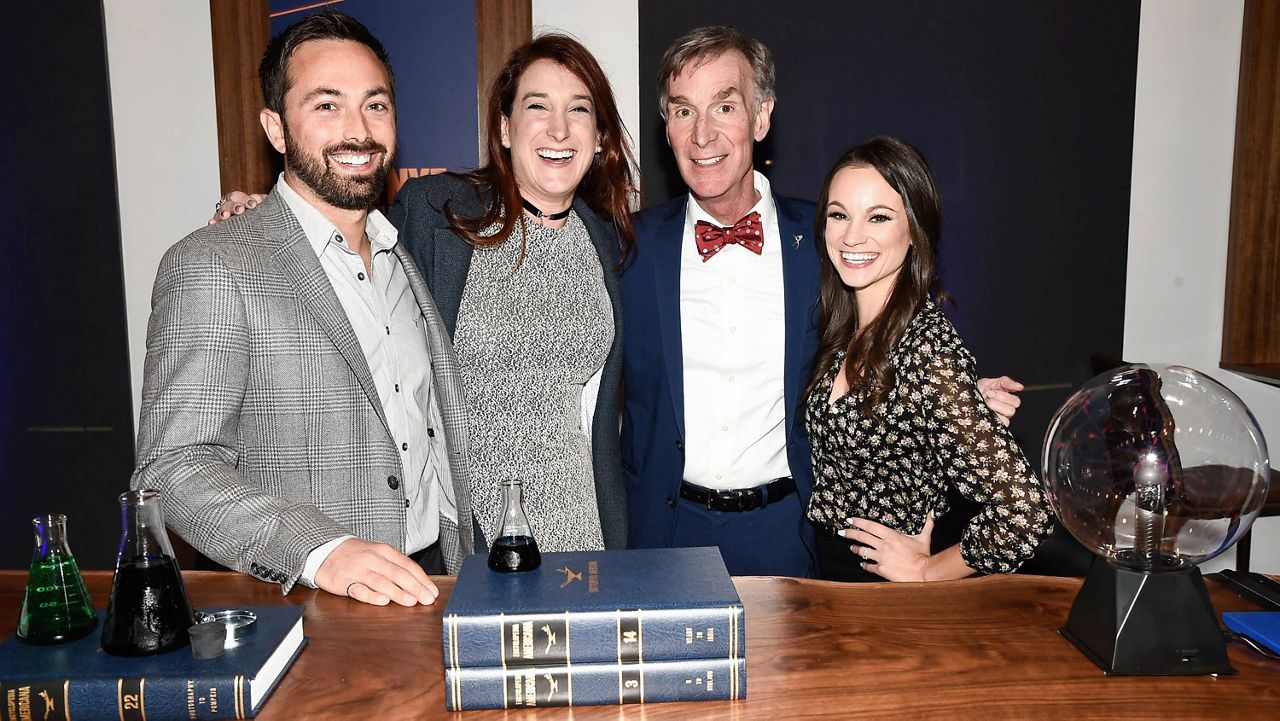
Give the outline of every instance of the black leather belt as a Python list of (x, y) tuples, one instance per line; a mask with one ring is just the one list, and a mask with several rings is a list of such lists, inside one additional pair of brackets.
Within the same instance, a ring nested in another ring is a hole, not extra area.
[(738, 489), (708, 489), (682, 480), (679, 494), (681, 498), (718, 512), (744, 512), (754, 510), (781, 499), (796, 491), (796, 486), (792, 477), (783, 477), (757, 487)]

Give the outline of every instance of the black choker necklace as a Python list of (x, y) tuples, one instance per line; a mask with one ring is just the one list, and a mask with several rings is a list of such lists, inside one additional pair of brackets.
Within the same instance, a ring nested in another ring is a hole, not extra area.
[(521, 199), (524, 209), (535, 217), (551, 221), (557, 221), (567, 218), (573, 208), (568, 208), (561, 212), (552, 214), (546, 214), (527, 200), (522, 197)]

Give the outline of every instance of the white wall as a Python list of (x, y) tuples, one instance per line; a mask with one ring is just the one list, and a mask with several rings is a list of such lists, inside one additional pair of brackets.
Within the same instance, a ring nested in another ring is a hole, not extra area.
[(104, 6), (122, 243), (134, 419), (140, 403), (146, 327), (150, 313), (150, 294), (159, 260), (168, 247), (203, 223), (212, 213), (212, 206), (220, 195), (209, 3), (205, 0), (105, 0)]
[(611, 0), (607, 3), (596, 0), (532, 0), (532, 18), (535, 35), (553, 31), (565, 32), (575, 37), (593, 54), (610, 80), (623, 121), (631, 137), (638, 163), (640, 150), (639, 92), (652, 92), (653, 82), (639, 77), (638, 48), (638, 0)]
[[(1233, 389), (1253, 411), (1272, 447), (1273, 463), (1280, 462), (1280, 389), (1252, 381), (1218, 368), (1221, 346), (1243, 0), (1165, 0), (1142, 4), (1139, 44), (1123, 357), (1131, 361), (1182, 363), (1207, 373)], [(1280, 574), (1280, 518), (1269, 518), (1255, 524), (1251, 570)], [(1206, 568), (1235, 565), (1234, 549)]]

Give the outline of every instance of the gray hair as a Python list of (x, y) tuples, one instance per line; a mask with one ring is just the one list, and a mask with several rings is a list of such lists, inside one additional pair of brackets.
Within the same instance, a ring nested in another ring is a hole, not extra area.
[(691, 64), (697, 65), (714, 60), (727, 52), (734, 51), (740, 52), (748, 61), (753, 73), (752, 113), (757, 114), (765, 100), (775, 99), (775, 68), (771, 53), (763, 43), (742, 33), (730, 26), (704, 26), (690, 31), (673, 42), (664, 53), (658, 73), (659, 109), (662, 119), (667, 120), (667, 106), (670, 80)]

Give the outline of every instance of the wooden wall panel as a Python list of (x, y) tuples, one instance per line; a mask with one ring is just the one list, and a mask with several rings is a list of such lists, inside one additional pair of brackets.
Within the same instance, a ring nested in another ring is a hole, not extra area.
[(532, 23), (531, 0), (476, 0), (476, 19), (478, 76), (477, 94), (479, 158), (482, 165), (487, 162), (485, 142), (487, 127), (485, 116), (485, 106), (493, 79), (504, 64), (509, 53), (532, 38)]
[(258, 67), (270, 35), (269, 0), (210, 0), (221, 188), (224, 194), (232, 189), (264, 193), (273, 186), (280, 167), (280, 159), (265, 137), (258, 119), (260, 110), (264, 106), (258, 78)]
[(1280, 384), (1280, 1), (1246, 0), (1243, 32), (1233, 180), (1221, 366), (1271, 384)]

